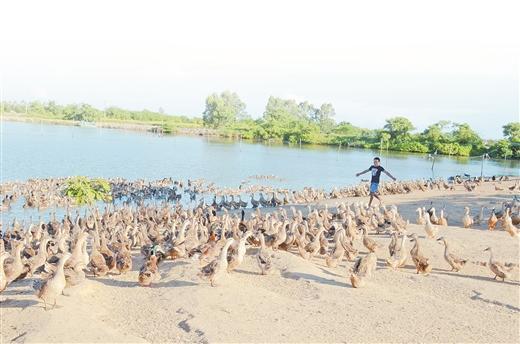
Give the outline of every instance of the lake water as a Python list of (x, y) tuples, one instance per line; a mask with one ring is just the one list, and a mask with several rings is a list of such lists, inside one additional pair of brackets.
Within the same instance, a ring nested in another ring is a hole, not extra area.
[[(292, 147), (285, 145), (268, 145), (257, 143), (229, 141), (211, 138), (179, 136), (158, 136), (147, 133), (96, 128), (8, 122), (3, 122), (1, 178), (5, 181), (33, 178), (83, 175), (101, 177), (124, 177), (130, 179), (158, 179), (171, 176), (175, 179), (203, 178), (220, 186), (238, 186), (242, 180), (253, 175), (274, 175), (283, 179), (274, 185), (297, 189), (307, 186), (322, 187), (328, 189), (334, 186), (343, 186), (359, 182), (361, 178), (356, 178), (355, 173), (370, 167), (373, 156), (380, 153), (374, 151), (321, 146)], [(381, 157), (383, 166), (399, 179), (432, 178), (432, 161), (425, 155), (390, 153), (382, 152)], [(480, 176), (481, 158), (459, 158), (437, 157), (435, 164), (435, 177), (444, 177), (465, 173), (475, 176)], [(484, 175), (519, 175), (519, 161), (487, 160), (484, 164)]]

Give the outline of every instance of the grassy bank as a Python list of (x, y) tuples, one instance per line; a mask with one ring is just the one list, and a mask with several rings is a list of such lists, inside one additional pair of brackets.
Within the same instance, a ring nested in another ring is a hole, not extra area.
[(122, 120), (112, 119), (108, 119), (91, 122), (75, 121), (30, 114), (23, 114), (7, 113), (2, 116), (2, 120), (8, 121), (34, 123), (41, 123), (55, 125), (63, 125), (76, 126), (91, 125), (102, 128), (139, 131), (152, 132), (161, 132), (164, 134), (176, 134), (199, 135), (218, 135), (215, 130), (207, 129), (200, 125), (192, 123), (174, 123), (155, 121)]

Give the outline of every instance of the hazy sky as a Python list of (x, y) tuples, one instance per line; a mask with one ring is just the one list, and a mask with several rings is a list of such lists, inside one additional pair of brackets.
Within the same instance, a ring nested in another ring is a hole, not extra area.
[(261, 116), (269, 95), (310, 101), (316, 105), (330, 101), (335, 107), (338, 121), (345, 120), (360, 126), (372, 128), (383, 126), (385, 118), (397, 115), (408, 116), (420, 130), (427, 124), (443, 119), (469, 123), (486, 138), (501, 137), (501, 125), (519, 119), (519, 40), (518, 1), (385, 1), (352, 1), (258, 1), (82, 1), (13, 1), (0, 3), (0, 79), (6, 100), (55, 100), (60, 103), (85, 102), (101, 107), (113, 105), (134, 109), (163, 109), (172, 114), (201, 115), (207, 94), (226, 90), (236, 91), (246, 103), (248, 113), (255, 117)]

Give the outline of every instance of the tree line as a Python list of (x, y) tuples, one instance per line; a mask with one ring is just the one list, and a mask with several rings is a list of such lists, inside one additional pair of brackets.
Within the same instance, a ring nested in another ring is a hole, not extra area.
[(133, 111), (116, 107), (109, 107), (103, 110), (98, 109), (91, 105), (83, 103), (79, 104), (70, 104), (62, 105), (58, 104), (53, 101), (45, 102), (36, 101), (30, 102), (23, 102), (7, 101), (2, 104), (6, 113), (11, 113), (26, 114), (33, 117), (39, 117), (49, 119), (66, 120), (84, 122), (101, 122), (105, 121), (120, 122), (136, 122), (153, 124), (163, 126), (164, 132), (173, 132), (176, 127), (199, 127), (203, 125), (201, 118), (190, 118), (186, 116), (173, 116), (165, 114), (161, 108), (156, 112), (148, 110)]
[(414, 132), (415, 128), (411, 120), (400, 116), (387, 119), (383, 128), (370, 130), (355, 126), (348, 122), (334, 122), (335, 110), (331, 103), (325, 103), (318, 107), (306, 101), (298, 103), (294, 100), (270, 97), (267, 102), (263, 116), (255, 120), (248, 116), (245, 110), (246, 106), (235, 93), (227, 91), (218, 94), (213, 94), (207, 97), (203, 118), (204, 125), (210, 127), (228, 131), (232, 134), (240, 133), (241, 137), (252, 139), (273, 140), (295, 143), (326, 144), (375, 149), (386, 149), (394, 151), (426, 153), (461, 156), (472, 156), (486, 154), (498, 158), (520, 158), (520, 123), (513, 122), (503, 126), (503, 139), (495, 141), (482, 139), (467, 123), (457, 123), (446, 121), (440, 121), (429, 126), (423, 132)]
[(228, 137), (291, 143), (339, 145), (343, 147), (353, 147), (407, 152), (430, 153), (459, 156), (473, 156), (485, 154), (495, 158), (509, 158), (520, 159), (520, 122), (512, 122), (503, 126), (503, 138), (499, 140), (484, 140), (466, 123), (456, 123), (448, 121), (440, 121), (429, 126), (419, 133), (410, 120), (401, 116), (388, 118), (383, 128), (377, 129), (364, 129), (345, 121), (335, 122), (335, 110), (332, 104), (326, 103), (316, 106), (306, 101), (302, 102), (270, 96), (268, 100), (264, 112), (260, 118), (254, 119), (247, 113), (245, 104), (236, 93), (226, 91), (209, 95), (206, 99), (202, 118), (166, 115), (162, 109), (156, 112), (148, 110), (134, 111), (113, 107), (100, 110), (88, 104), (77, 104), (59, 105), (52, 101), (46, 102), (3, 102), (4, 111), (8, 113), (24, 113), (31, 116), (72, 121), (116, 121), (150, 123), (161, 126), (166, 133), (174, 132), (177, 128), (210, 128), (220, 135)]

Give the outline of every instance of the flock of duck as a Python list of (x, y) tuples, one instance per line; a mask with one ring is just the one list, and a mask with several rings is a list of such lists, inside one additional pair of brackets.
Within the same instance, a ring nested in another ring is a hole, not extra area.
[[(82, 217), (77, 209), (74, 215), (69, 208), (60, 220), (54, 214), (48, 223), (42, 222), (25, 227), (16, 220), (3, 231), (0, 247), (0, 291), (5, 290), (9, 285), (25, 278), (32, 277), (37, 297), (43, 301), (46, 309), (55, 306), (58, 298), (66, 288), (80, 284), (88, 277), (95, 278), (111, 274), (123, 274), (133, 269), (132, 252), (139, 250), (144, 259), (138, 275), (138, 285), (148, 288), (161, 279), (159, 266), (164, 260), (189, 259), (200, 263), (200, 278), (216, 286), (243, 263), (248, 247), (255, 247), (254, 253), (259, 271), (263, 276), (273, 270), (272, 255), (275, 251), (283, 250), (300, 256), (307, 261), (319, 256), (324, 257), (327, 267), (336, 267), (345, 259), (349, 262), (346, 277), (355, 288), (362, 287), (374, 273), (383, 246), (369, 234), (378, 234), (390, 237), (386, 264), (390, 269), (397, 270), (405, 266), (410, 257), (418, 274), (429, 275), (432, 271), (430, 260), (420, 249), (421, 239), (415, 234), (407, 234), (408, 220), (404, 219), (395, 206), (369, 206), (365, 204), (340, 202), (334, 212), (326, 206), (319, 208), (308, 205), (306, 215), (295, 207), (261, 210), (259, 206), (280, 206), (286, 202), (259, 203), (247, 218), (244, 210), (230, 212), (226, 206), (201, 202), (191, 208), (172, 203), (168, 196), (163, 196), (166, 200), (160, 204), (146, 204), (142, 202), (106, 205), (101, 213), (96, 207)], [(436, 238), (440, 228), (449, 224), (444, 208), (438, 214), (432, 205), (418, 208), (416, 223), (423, 226), (427, 239), (435, 239), (444, 244), (444, 258), (455, 272), (460, 272), (469, 261), (451, 251), (449, 237)], [(186, 187), (177, 182), (166, 179), (151, 186), (141, 181), (132, 183), (122, 180), (112, 180), (114, 195), (137, 197), (140, 201), (149, 193), (166, 193), (165, 189), (173, 183), (177, 190), (186, 189), (199, 193), (203, 182), (192, 182)], [(520, 203), (515, 199), (510, 202), (504, 202), (501, 209), (492, 209), (486, 222), (489, 230), (502, 228), (512, 236), (517, 236), (520, 220)], [(415, 190), (452, 189), (444, 180), (385, 183), (381, 193), (406, 193)], [(285, 194), (297, 199), (316, 201), (323, 198), (340, 198), (359, 193), (366, 194), (366, 184), (325, 193), (315, 189)], [(492, 248), (488, 247), (490, 255), (487, 265), (496, 278), (507, 279), (515, 265), (501, 263), (494, 259)], [(486, 223), (483, 207), (474, 217), (467, 207), (462, 222), (466, 228)], [(10, 185), (11, 194), (34, 195), (35, 189)], [(47, 190), (59, 189), (59, 181), (47, 180), (33, 183)], [(414, 243), (410, 251), (406, 249), (407, 239)], [(369, 253), (361, 255), (362, 246)], [(60, 198), (48, 197), (58, 203)]]
[[(121, 178), (107, 179), (111, 187), (111, 194), (113, 202), (121, 202), (138, 204), (149, 201), (165, 201), (177, 204), (184, 198), (186, 206), (196, 201), (201, 208), (210, 203), (217, 211), (224, 209), (230, 210), (244, 208), (272, 207), (291, 204), (306, 204), (329, 199), (335, 199), (349, 197), (361, 197), (369, 195), (369, 187), (367, 183), (341, 188), (334, 188), (329, 191), (310, 187), (306, 187), (301, 190), (292, 190), (277, 188), (271, 186), (250, 184), (251, 179), (274, 179), (274, 176), (252, 176), (241, 182), (238, 188), (221, 188), (202, 179), (184, 181), (167, 178), (151, 181), (139, 180), (131, 181)], [(33, 179), (23, 182), (8, 182), (0, 185), (0, 194), (3, 195), (0, 211), (8, 212), (17, 201), (22, 200), (23, 208), (35, 208), (40, 211), (50, 208), (66, 208), (74, 206), (74, 200), (68, 197), (64, 192), (69, 178), (50, 178), (48, 179)], [(450, 179), (449, 183), (443, 179), (390, 182), (382, 182), (379, 191), (380, 195), (395, 194), (403, 194), (418, 190), (425, 191), (434, 189), (443, 190), (454, 190), (456, 185), (461, 184), (466, 190), (472, 191), (483, 182), (496, 182), (494, 188), (498, 191), (503, 190), (499, 183), (509, 180), (508, 176), (492, 177), (482, 179), (463, 179), (457, 176)], [(512, 192), (520, 189), (518, 182), (509, 188)], [(212, 202), (206, 202), (208, 195), (212, 197)], [(243, 200), (244, 195), (249, 195), (250, 200)]]

